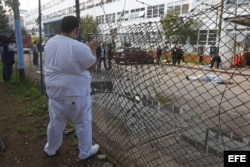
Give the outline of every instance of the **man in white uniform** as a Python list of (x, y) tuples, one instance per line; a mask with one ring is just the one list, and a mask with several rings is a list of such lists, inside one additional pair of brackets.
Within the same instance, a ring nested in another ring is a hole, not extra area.
[(90, 42), (88, 46), (76, 40), (79, 32), (79, 24), (77, 18), (74, 16), (67, 16), (62, 19), (61, 26), (61, 34), (55, 36), (48, 40), (45, 47), (45, 79), (46, 91), (49, 98), (49, 111), (50, 121), (47, 128), (47, 142), (44, 149), (48, 156), (55, 156), (63, 141), (63, 132), (66, 126), (67, 119), (75, 124), (76, 132), (78, 140), (79, 154), (79, 159), (84, 160), (97, 153), (99, 149), (99, 144), (92, 145), (92, 121), (91, 98), (91, 76), (89, 71), (91, 71), (95, 69), (96, 60), (95, 53), (97, 45), (94, 41)]

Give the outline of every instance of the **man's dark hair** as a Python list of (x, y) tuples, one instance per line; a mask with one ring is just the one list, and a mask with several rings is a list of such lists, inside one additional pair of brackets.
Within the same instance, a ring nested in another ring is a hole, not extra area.
[(74, 28), (78, 28), (79, 27), (79, 23), (77, 18), (74, 16), (66, 16), (62, 19), (61, 26), (61, 32), (66, 33), (70, 33)]

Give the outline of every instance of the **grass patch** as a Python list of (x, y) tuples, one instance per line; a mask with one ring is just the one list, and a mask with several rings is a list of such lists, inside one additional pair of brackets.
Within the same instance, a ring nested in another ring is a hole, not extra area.
[(37, 133), (38, 133), (38, 137), (44, 137), (48, 134), (46, 134), (46, 130), (42, 129), (39, 129)]
[(0, 119), (1, 122), (6, 121), (9, 119), (5, 116), (1, 116)]
[[(12, 106), (16, 106), (19, 108), (17, 112), (14, 113), (19, 117), (18, 123), (19, 124), (15, 125), (15, 130), (19, 133), (27, 133), (31, 131), (36, 131), (38, 137), (41, 137), (46, 136), (46, 128), (38, 128), (38, 126), (34, 127), (33, 126), (33, 125), (37, 125), (38, 122), (42, 122), (47, 119), (48, 115), (47, 98), (45, 94), (41, 94), (40, 88), (37, 85), (30, 77), (26, 76), (25, 77), (21, 82), (18, 77), (17, 71), (13, 71), (13, 73), (11, 77), (11, 81), (6, 82), (4, 84), (10, 89), (8, 90), (12, 92), (15, 99), (13, 102)], [(0, 82), (4, 82), (3, 80), (2, 73), (2, 63), (0, 63)], [(1, 118), (0, 116), (0, 121), (8, 121), (7, 117), (2, 116)]]
[[(25, 112), (21, 112), (29, 115), (36, 114), (40, 115), (47, 111), (47, 99), (45, 95), (41, 94), (40, 90), (39, 89), (36, 85), (34, 81), (30, 78), (26, 76), (22, 81), (19, 81), (17, 71), (13, 71), (13, 73), (11, 77), (11, 81), (7, 82), (6, 83), (12, 92), (13, 92), (18, 95), (18, 99), (16, 99), (17, 103), (22, 102), (26, 106), (23, 106)], [(3, 83), (2, 70), (2, 64), (0, 64), (0, 75), (1, 79), (0, 79)]]
[(26, 133), (30, 131), (30, 128), (24, 125), (18, 125), (16, 129), (17, 129), (17, 132), (22, 133)]

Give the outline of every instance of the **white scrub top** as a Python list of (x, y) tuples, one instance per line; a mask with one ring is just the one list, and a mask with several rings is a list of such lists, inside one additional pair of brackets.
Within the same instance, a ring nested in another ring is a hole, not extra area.
[(61, 35), (57, 35), (48, 40), (45, 46), (45, 82), (47, 95), (50, 97), (73, 96), (84, 96), (91, 91), (90, 85), (91, 81), (91, 77), (90, 73), (87, 69), (96, 63), (96, 57), (92, 55), (92, 53), (89, 47), (83, 43), (69, 37)]

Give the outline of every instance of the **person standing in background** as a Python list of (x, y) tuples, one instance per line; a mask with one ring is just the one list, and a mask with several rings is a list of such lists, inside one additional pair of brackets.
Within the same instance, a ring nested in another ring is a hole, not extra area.
[(33, 65), (38, 65), (38, 64), (39, 53), (37, 43), (35, 40), (32, 46), (33, 58)]
[(2, 56), (3, 68), (3, 77), (4, 81), (9, 81), (11, 80), (11, 76), (13, 72), (13, 66), (15, 62), (15, 58), (14, 56), (16, 51), (15, 42), (13, 39), (7, 39), (3, 45), (3, 52)]
[(67, 120), (70, 120), (75, 126), (78, 143), (79, 153), (78, 157), (80, 160), (84, 160), (97, 153), (100, 147), (98, 144), (92, 145), (92, 120), (91, 97), (91, 71), (95, 70), (96, 64), (96, 55), (97, 41), (90, 41), (87, 45), (77, 40), (79, 32), (79, 24), (78, 19), (74, 16), (65, 16), (61, 22), (61, 33), (49, 39), (45, 46), (44, 52), (45, 58), (45, 78), (46, 92), (49, 99), (49, 112), (50, 120), (47, 129), (47, 142), (44, 148), (45, 153), (49, 156), (53, 156), (57, 155), (57, 152), (63, 141), (63, 132), (66, 126)]
[(180, 61), (182, 60), (184, 55), (183, 56), (183, 51), (180, 45), (177, 50), (177, 64), (180, 65)]
[(202, 46), (198, 47), (199, 63), (203, 65), (203, 61), (204, 51), (204, 46)]
[(174, 46), (171, 50), (172, 61), (172, 65), (174, 65), (175, 67), (177, 60), (178, 49), (176, 45), (174, 45)]
[(221, 62), (221, 59), (217, 52), (217, 47), (215, 45), (211, 45), (213, 46), (210, 46), (210, 52), (211, 60), (210, 69), (211, 67), (211, 70), (216, 62), (216, 68), (218, 69)]
[(161, 57), (162, 53), (162, 50), (160, 46), (158, 46), (157, 49), (156, 53), (157, 59), (157, 63), (159, 66)]
[(103, 43), (102, 45), (97, 47), (96, 51), (97, 59), (98, 57), (97, 66), (97, 72), (100, 72), (101, 68), (101, 64), (103, 61), (105, 70), (107, 69), (106, 60), (106, 51), (105, 46)]
[(42, 53), (44, 51), (44, 47), (42, 43), (40, 43), (40, 40), (37, 45), (38, 51)]
[(211, 70), (216, 62), (216, 67), (218, 70), (221, 62), (221, 58), (217, 55), (216, 55), (212, 57), (210, 68), (211, 68)]

